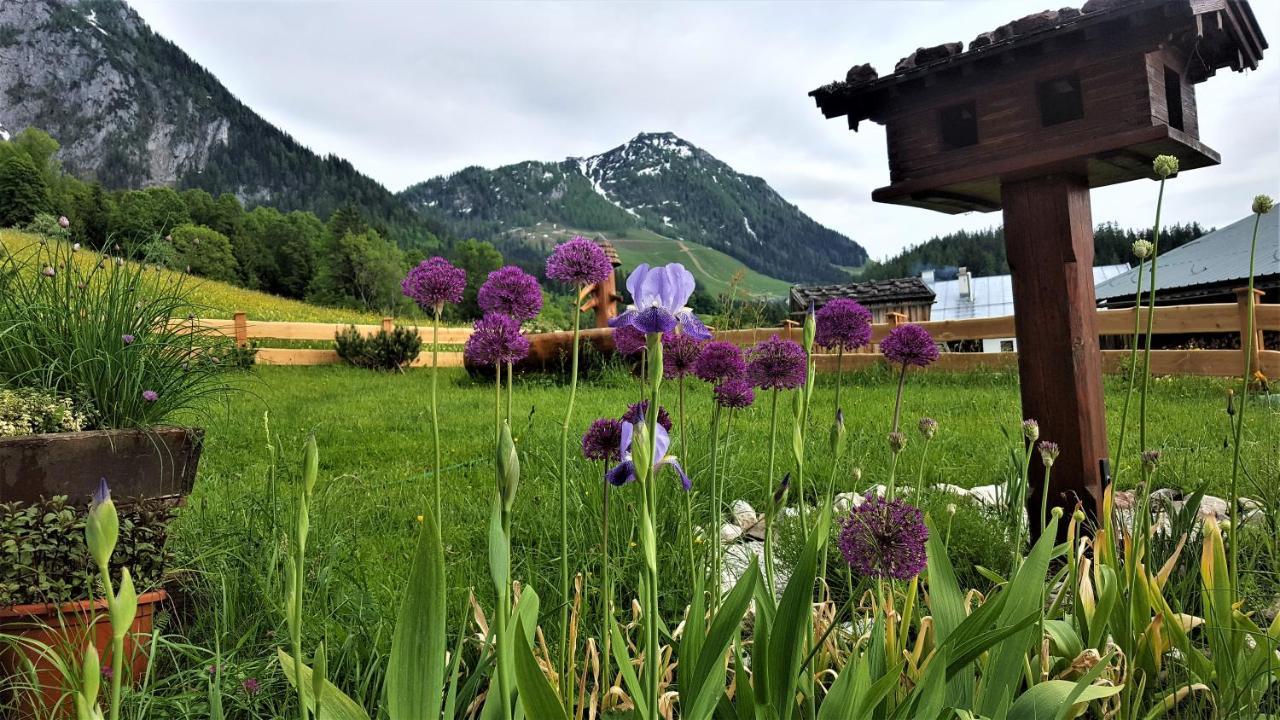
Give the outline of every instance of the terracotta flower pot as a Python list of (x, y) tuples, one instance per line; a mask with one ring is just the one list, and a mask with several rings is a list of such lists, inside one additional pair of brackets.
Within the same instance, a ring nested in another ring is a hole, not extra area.
[[(74, 707), (67, 691), (67, 682), (51, 657), (28, 645), (35, 641), (52, 649), (65, 661), (77, 668), (87, 642), (91, 640), (99, 653), (104, 674), (103, 686), (109, 693), (110, 681), (112, 634), (105, 600), (72, 602), (64, 604), (34, 604), (0, 607), (0, 634), (20, 638), (20, 643), (0, 643), (0, 678), (12, 678), (26, 668), (28, 661), (34, 669), (36, 688), (14, 691), (6, 702), (16, 701), (18, 714), (14, 720), (74, 717)], [(123, 672), (122, 683), (136, 684), (145, 674), (148, 662), (148, 649), (155, 611), (168, 597), (164, 589), (139, 595), (137, 615), (124, 642)]]
[(59, 495), (66, 495), (72, 505), (86, 505), (103, 477), (107, 480), (114, 498), (180, 498), (189, 493), (193, 485), (202, 448), (203, 430), (186, 428), (155, 428), (146, 430), (110, 430), (41, 434), (0, 439), (0, 502), (24, 501), (31, 502)]

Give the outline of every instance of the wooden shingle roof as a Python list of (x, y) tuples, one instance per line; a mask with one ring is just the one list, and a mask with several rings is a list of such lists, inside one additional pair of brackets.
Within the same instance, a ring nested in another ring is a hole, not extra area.
[(811, 301), (818, 309), (831, 299), (840, 298), (852, 299), (868, 307), (907, 303), (932, 303), (936, 294), (918, 277), (911, 277), (849, 284), (827, 285), (793, 286), (790, 292), (790, 301), (792, 310), (802, 310), (807, 308)]

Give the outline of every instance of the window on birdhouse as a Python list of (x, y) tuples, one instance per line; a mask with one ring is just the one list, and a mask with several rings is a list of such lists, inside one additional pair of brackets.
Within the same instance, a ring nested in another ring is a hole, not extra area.
[(1181, 78), (1177, 72), (1166, 67), (1164, 74), (1164, 87), (1169, 126), (1178, 130), (1184, 130)]
[(945, 108), (940, 111), (940, 122), (942, 141), (945, 149), (954, 149), (974, 145), (978, 143), (978, 136), (975, 105), (973, 101), (963, 103)]
[(1078, 74), (1072, 74), (1037, 83), (1037, 94), (1042, 126), (1047, 127), (1083, 118), (1084, 114), (1080, 81)]

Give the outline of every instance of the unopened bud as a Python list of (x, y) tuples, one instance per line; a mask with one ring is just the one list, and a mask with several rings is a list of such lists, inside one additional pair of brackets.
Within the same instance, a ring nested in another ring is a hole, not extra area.
[(1049, 441), (1041, 441), (1038, 446), (1043, 465), (1047, 468), (1051, 467), (1058, 456), (1060, 451), (1059, 447), (1056, 443)]
[(1261, 194), (1253, 198), (1252, 209), (1255, 214), (1266, 214), (1270, 212), (1275, 204), (1273, 200), (1269, 195)]
[(118, 540), (119, 526), (118, 515), (110, 494), (105, 478), (101, 478), (98, 490), (94, 493), (85, 522), (86, 545), (98, 568), (106, 568)]
[(1154, 246), (1152, 242), (1144, 239), (1133, 241), (1132, 249), (1134, 256), (1141, 260), (1145, 260), (1151, 256), (1154, 250)]
[(784, 476), (774, 492), (772, 500), (775, 511), (784, 504), (790, 485), (791, 475), (788, 471)]
[(846, 433), (844, 418), (842, 410), (837, 410), (836, 417), (830, 433), (830, 449), (834, 458), (839, 459), (843, 456), (845, 445), (844, 440)]
[(812, 354), (816, 333), (816, 318), (814, 302), (811, 300), (807, 311), (805, 317), (803, 329), (803, 341), (806, 354)]
[(1033, 443), (1039, 438), (1040, 430), (1038, 423), (1035, 419), (1025, 419), (1021, 425), (1023, 436), (1028, 442)]
[(309, 496), (313, 493), (318, 475), (318, 448), (314, 434), (310, 434), (307, 439), (304, 452), (303, 483), (305, 491)]
[(1148, 450), (1141, 453), (1141, 460), (1144, 470), (1149, 472), (1153, 471), (1159, 466), (1161, 455), (1160, 451), (1156, 450)]
[(934, 438), (937, 432), (939, 426), (937, 420), (927, 417), (922, 417), (919, 422), (919, 430), (921, 434), (926, 440), (930, 440)]
[(511, 435), (509, 423), (504, 420), (501, 432), (498, 450), (498, 464), (499, 474), (502, 484), (499, 490), (505, 508), (509, 510), (512, 506), (519, 483), (520, 477), (520, 466), (518, 453)]
[(889, 447), (894, 454), (898, 454), (906, 447), (907, 441), (907, 437), (905, 433), (898, 431), (889, 433), (888, 437)]
[(1153, 162), (1153, 169), (1156, 175), (1162, 179), (1167, 178), (1175, 174), (1179, 171), (1179, 161), (1177, 157), (1169, 155), (1158, 155)]

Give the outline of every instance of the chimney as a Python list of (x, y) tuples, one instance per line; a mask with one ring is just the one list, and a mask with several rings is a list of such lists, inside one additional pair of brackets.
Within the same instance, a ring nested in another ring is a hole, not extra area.
[(958, 278), (959, 298), (965, 301), (972, 302), (972, 293), (971, 276), (967, 268), (962, 266), (958, 271)]
[(924, 283), (929, 286), (933, 285), (935, 281), (935, 271), (931, 269), (927, 270), (921, 272), (921, 278)]

